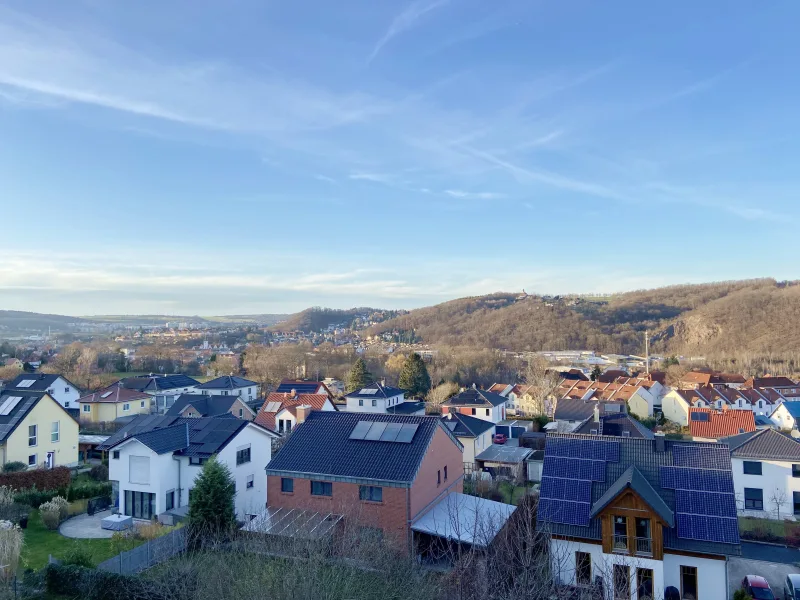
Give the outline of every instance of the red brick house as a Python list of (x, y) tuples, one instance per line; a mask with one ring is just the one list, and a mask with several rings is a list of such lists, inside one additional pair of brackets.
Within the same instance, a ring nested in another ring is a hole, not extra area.
[(303, 511), (339, 516), (350, 525), (381, 531), (383, 538), (410, 549), (412, 545), (412, 524), (445, 497), (463, 489), (463, 447), (437, 417), (314, 411), (307, 415), (298, 410), (301, 422), (266, 468), (268, 508)]

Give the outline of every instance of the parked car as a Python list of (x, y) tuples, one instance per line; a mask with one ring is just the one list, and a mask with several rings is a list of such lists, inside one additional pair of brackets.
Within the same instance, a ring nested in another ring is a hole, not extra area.
[(775, 597), (766, 579), (760, 576), (754, 575), (747, 575), (742, 581), (742, 587), (750, 597), (751, 596), (754, 600), (775, 600)]
[(495, 434), (493, 437), (493, 442), (496, 444), (504, 444), (508, 441), (506, 435), (502, 434)]
[(800, 600), (800, 574), (788, 574), (784, 582), (784, 600)]

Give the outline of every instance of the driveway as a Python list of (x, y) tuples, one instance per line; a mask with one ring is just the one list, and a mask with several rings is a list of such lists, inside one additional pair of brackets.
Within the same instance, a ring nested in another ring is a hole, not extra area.
[(766, 578), (777, 598), (782, 599), (783, 582), (787, 574), (793, 573), (800, 574), (800, 551), (774, 546), (742, 542), (742, 556), (729, 558), (728, 563), (729, 597), (732, 598), (733, 594), (739, 587), (743, 578), (747, 575), (759, 575)]
[(111, 510), (95, 513), (94, 515), (82, 514), (64, 521), (59, 528), (59, 532), (66, 537), (80, 539), (96, 539), (111, 538), (114, 532), (110, 530), (101, 529), (101, 522), (103, 518), (111, 515)]

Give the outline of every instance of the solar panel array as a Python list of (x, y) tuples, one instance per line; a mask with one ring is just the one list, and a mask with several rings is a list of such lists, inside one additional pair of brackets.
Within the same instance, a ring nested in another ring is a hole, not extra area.
[(24, 401), (15, 403), (16, 410), (13, 410), (13, 414), (7, 415), (8, 421), (0, 424), (0, 440), (6, 439), (15, 428), (19, 422), (21, 420), (26, 416), (32, 406), (36, 403), (40, 396), (29, 396), (24, 397)]
[(35, 382), (35, 380), (33, 379), (26, 379), (19, 382), (16, 387), (19, 388), (28, 388), (32, 386)]
[(413, 439), (414, 435), (418, 428), (418, 424), (406, 423), (398, 423), (383, 421), (359, 421), (354, 428), (349, 437), (352, 440), (378, 441), (387, 442), (410, 443)]
[(0, 406), (0, 416), (7, 416), (17, 405), (23, 398), (19, 396), (7, 396)]
[(677, 444), (673, 446), (673, 462), (675, 466), (704, 468), (728, 470), (732, 469), (729, 449), (718, 447), (697, 447), (693, 446)]
[(567, 525), (588, 526), (590, 521), (592, 482), (605, 482), (606, 461), (619, 462), (619, 442), (588, 439), (560, 438), (552, 438), (547, 440), (538, 512), (540, 520)]
[(663, 466), (660, 470), (661, 487), (675, 490), (675, 510), (678, 537), (701, 541), (734, 544), (739, 544), (738, 523), (729, 450), (723, 447), (695, 446), (675, 444), (673, 448), (673, 461), (676, 466)]

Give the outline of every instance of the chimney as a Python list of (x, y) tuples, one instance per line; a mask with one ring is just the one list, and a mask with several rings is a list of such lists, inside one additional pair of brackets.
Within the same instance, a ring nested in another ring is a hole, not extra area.
[(296, 389), (292, 389), (291, 392), (291, 398), (295, 398), (297, 396), (297, 392)]
[(386, 379), (384, 378), (382, 378), (380, 384), (381, 382), (381, 386), (384, 387), (386, 386)]
[(656, 452), (664, 453), (665, 449), (665, 436), (663, 432), (656, 432), (654, 435), (654, 447)]
[(599, 423), (600, 421), (600, 417), (599, 404), (595, 404), (593, 411), (593, 419), (595, 423)]
[(301, 405), (296, 408), (296, 417), (297, 425), (304, 423), (307, 418), (312, 411), (312, 407), (309, 405)]

